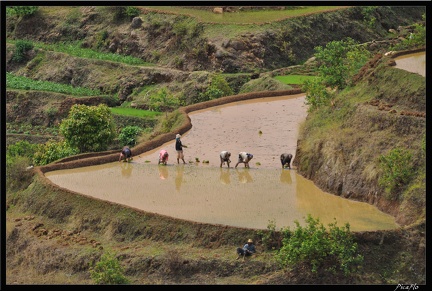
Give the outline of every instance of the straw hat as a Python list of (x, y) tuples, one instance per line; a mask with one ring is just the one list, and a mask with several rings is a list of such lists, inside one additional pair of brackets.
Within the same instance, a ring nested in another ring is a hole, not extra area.
[(180, 138), (182, 136), (180, 134), (176, 134), (176, 139)]
[(248, 242), (249, 243), (253, 243), (253, 240), (252, 239), (248, 239), (247, 243)]

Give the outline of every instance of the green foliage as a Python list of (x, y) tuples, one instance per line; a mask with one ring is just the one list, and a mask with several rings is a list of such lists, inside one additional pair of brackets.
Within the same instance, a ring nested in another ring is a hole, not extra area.
[(365, 47), (357, 44), (353, 39), (349, 37), (340, 41), (332, 41), (328, 43), (325, 48), (319, 46), (315, 47), (315, 57), (319, 64), (318, 72), (325, 86), (328, 86), (333, 89), (338, 88), (340, 91), (350, 84), (350, 80), (367, 61), (370, 57), (370, 52), (367, 51)]
[[(154, 64), (148, 63), (139, 58), (134, 57), (125, 55), (121, 55), (116, 53), (109, 53), (99, 52), (95, 50), (87, 48), (82, 48), (82, 40), (77, 42), (60, 42), (51, 44), (47, 44), (39, 42), (33, 42), (35, 48), (60, 52), (66, 53), (72, 56), (78, 56), (76, 57), (95, 59), (104, 60), (123, 63), (131, 65), (137, 65), (154, 66)], [(104, 31), (96, 36), (101, 38), (101, 40), (107, 37), (107, 33), (108, 32)], [(16, 43), (17, 41), (12, 40), (8, 38), (7, 43)]]
[(363, 262), (363, 257), (357, 253), (357, 244), (354, 240), (348, 223), (342, 228), (338, 227), (336, 221), (329, 224), (328, 231), (318, 219), (314, 219), (309, 213), (306, 219), (307, 227), (300, 226), (299, 222), (295, 220), (296, 228), (293, 232), (284, 231), (283, 245), (277, 254), (276, 259), (281, 266), (293, 268), (298, 264), (305, 264), (311, 268), (311, 271), (315, 273), (319, 271), (330, 272), (334, 273), (341, 272), (345, 275), (352, 273)]
[(118, 138), (121, 145), (122, 146), (129, 145), (127, 146), (132, 146), (136, 145), (138, 135), (143, 129), (137, 126), (125, 126), (121, 131)]
[(316, 76), (297, 75), (286, 75), (282, 76), (276, 76), (273, 78), (285, 84), (295, 84), (300, 85), (304, 84), (305, 81), (309, 80), (313, 80), (317, 78)]
[(363, 6), (365, 7), (361, 7), (361, 12), (364, 18), (364, 20), (367, 24), (369, 28), (373, 29), (376, 22), (376, 17), (373, 15), (376, 11), (378, 7), (379, 6)]
[(410, 151), (400, 148), (396, 148), (391, 150), (388, 154), (379, 156), (379, 166), (383, 173), (378, 182), (380, 185), (385, 187), (387, 193), (392, 193), (404, 186), (409, 182), (414, 175), (414, 168), (412, 164), (412, 154)]
[(34, 90), (41, 91), (47, 91), (60, 93), (77, 96), (96, 96), (101, 94), (100, 90), (95, 89), (91, 89), (83, 87), (75, 87), (71, 85), (62, 84), (48, 81), (36, 80), (21, 76), (16, 76), (11, 73), (6, 72), (6, 87), (10, 89)]
[[(276, 21), (280, 21), (286, 18), (292, 18), (300, 16), (323, 12), (344, 7), (340, 6), (286, 6), (286, 9), (255, 9), (240, 11), (240, 10), (235, 13), (224, 13), (222, 18), (221, 14), (216, 14), (209, 10), (199, 9), (194, 9), (193, 7), (177, 6), (143, 6), (148, 9), (156, 9), (160, 11), (166, 11), (171, 13), (188, 15), (197, 19), (201, 22), (213, 23), (213, 25), (222, 24), (263, 24)], [(256, 30), (260, 28), (260, 26), (256, 26)]]
[(97, 106), (76, 105), (75, 105), (70, 109), (68, 117), (62, 120), (60, 127), (60, 133), (63, 135), (70, 146), (78, 148), (80, 152), (101, 151), (106, 150), (108, 146), (113, 140), (115, 136), (115, 126), (110, 109), (104, 103)]
[(131, 6), (127, 6), (125, 9), (124, 14), (131, 19), (135, 17), (139, 16), (140, 12), (140, 11), (137, 7)]
[(110, 6), (106, 9), (113, 15), (113, 21), (117, 21), (130, 20), (134, 17), (138, 16), (140, 12), (141, 11), (137, 8), (132, 6)]
[(309, 105), (308, 111), (310, 112), (322, 106), (326, 106), (326, 105), (330, 104), (330, 100), (332, 99), (332, 93), (325, 87), (320, 78), (310, 80), (306, 80), (301, 88), (306, 92), (306, 104)]
[(199, 99), (201, 102), (220, 98), (220, 97), (233, 95), (234, 93), (233, 91), (226, 80), (223, 76), (219, 74), (216, 74), (212, 77), (210, 86), (208, 87), (204, 93), (200, 93)]
[(114, 114), (127, 116), (140, 117), (148, 117), (152, 118), (161, 115), (161, 113), (156, 111), (148, 110), (137, 109), (133, 108), (113, 107), (114, 108), (110, 108), (112, 113)]
[(66, 141), (56, 141), (50, 140), (43, 144), (37, 145), (37, 149), (33, 157), (33, 165), (38, 166), (45, 165), (60, 159), (74, 155), (78, 154), (79, 152), (78, 148), (74, 148), (69, 145)]
[(10, 157), (15, 157), (20, 156), (29, 158), (30, 160), (32, 159), (34, 154), (37, 150), (38, 145), (37, 144), (33, 144), (27, 141), (19, 141), (15, 143), (7, 146), (6, 151), (6, 152), (9, 156)]
[(19, 63), (20, 62), (22, 62), (25, 58), (25, 56), (26, 52), (32, 49), (33, 49), (33, 43), (30, 41), (24, 40), (20, 40), (15, 43), (15, 51), (12, 57), (12, 60)]
[(120, 284), (128, 284), (129, 280), (125, 277), (123, 268), (120, 264), (118, 260), (115, 255), (109, 252), (105, 252), (101, 257), (100, 261), (94, 265), (90, 266), (90, 275), (92, 279), (97, 284), (105, 285)]
[[(401, 42), (390, 48), (393, 50), (401, 50), (413, 48), (426, 46), (426, 26), (423, 24), (416, 24), (418, 23), (414, 24), (414, 32), (412, 33), (405, 39)], [(425, 22), (426, 20), (426, 16), (424, 13), (422, 17)]]
[(31, 15), (35, 13), (38, 9), (40, 7), (36, 6), (8, 6), (10, 7), (6, 7), (6, 14), (7, 16), (11, 16), (16, 15), (20, 17), (20, 16)]
[(149, 108), (152, 110), (161, 111), (165, 111), (167, 117), (167, 112), (175, 109), (179, 107), (179, 101), (166, 87), (160, 89), (155, 93), (151, 94), (149, 98)]

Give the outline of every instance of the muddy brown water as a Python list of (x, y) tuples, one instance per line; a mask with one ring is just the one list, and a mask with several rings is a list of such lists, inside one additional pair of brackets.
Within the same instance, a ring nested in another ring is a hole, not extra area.
[[(352, 231), (360, 231), (394, 229), (399, 227), (393, 217), (380, 211), (375, 207), (366, 203), (352, 201), (322, 191), (310, 181), (297, 174), (295, 169), (282, 169), (278, 156), (284, 152), (292, 153), (295, 160), (295, 155), (299, 126), (306, 118), (307, 112), (304, 94), (256, 99), (231, 103), (189, 113), (193, 128), (182, 136), (182, 143), (188, 147), (184, 149), (186, 164), (177, 164), (173, 140), (151, 151), (135, 156), (131, 163), (117, 162), (94, 166), (49, 172), (45, 174), (52, 182), (64, 188), (93, 197), (154, 213), (192, 221), (258, 229), (266, 229), (270, 222), (275, 223), (277, 229), (295, 226), (294, 220), (304, 225), (304, 218), (309, 214), (320, 219), (324, 226), (336, 220), (339, 226), (349, 223)], [(241, 163), (234, 169), (239, 151), (251, 152), (254, 156), (248, 169)], [(230, 169), (226, 164), (220, 169), (219, 152), (225, 150), (232, 152)], [(158, 165), (158, 154), (161, 149), (166, 149), (170, 155), (167, 166)]]
[[(399, 227), (393, 217), (380, 211), (375, 207), (366, 203), (348, 200), (322, 191), (310, 181), (297, 174), (295, 169), (282, 169), (279, 160), (279, 155), (284, 152), (295, 154), (299, 127), (306, 117), (307, 113), (304, 94), (278, 97), (265, 98), (236, 102), (190, 113), (192, 129), (182, 136), (182, 143), (189, 147), (184, 149), (186, 164), (177, 164), (174, 140), (155, 149), (135, 157), (132, 163), (118, 162), (73, 169), (53, 171), (45, 174), (52, 182), (62, 187), (86, 195), (146, 211), (192, 221), (258, 229), (266, 229), (270, 222), (275, 223), (277, 229), (295, 226), (294, 220), (304, 225), (304, 218), (309, 214), (318, 218), (325, 225), (337, 221), (339, 226), (349, 223), (352, 231), (366, 231), (394, 229)], [(396, 68), (402, 69), (425, 76), (426, 72), (425, 51), (396, 57)], [(236, 169), (237, 154), (241, 151), (251, 152), (254, 156), (247, 170), (242, 163)], [(226, 149), (232, 153), (231, 168), (227, 168), (226, 164), (220, 169), (219, 152)], [(158, 165), (158, 154), (161, 149), (166, 149), (170, 155), (167, 166)]]
[(402, 69), (411, 72), (419, 74), (425, 77), (426, 75), (426, 54), (423, 50), (423, 52), (414, 53), (405, 55), (403, 55), (394, 59), (396, 63), (396, 68)]

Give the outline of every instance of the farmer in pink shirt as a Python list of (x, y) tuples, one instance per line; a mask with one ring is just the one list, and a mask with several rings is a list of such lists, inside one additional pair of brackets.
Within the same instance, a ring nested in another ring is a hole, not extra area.
[(167, 151), (163, 149), (162, 149), (159, 154), (159, 160), (158, 164), (162, 164), (166, 165), (168, 160), (169, 155)]

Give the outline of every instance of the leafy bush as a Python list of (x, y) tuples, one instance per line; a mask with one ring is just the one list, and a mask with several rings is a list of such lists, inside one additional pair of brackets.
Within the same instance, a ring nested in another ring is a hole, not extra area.
[(33, 158), (34, 154), (37, 150), (38, 145), (37, 144), (33, 144), (27, 141), (19, 141), (11, 145), (7, 146), (6, 153), (11, 157), (15, 157), (20, 156), (29, 158), (30, 160)]
[(306, 92), (307, 92), (306, 97), (306, 104), (309, 105), (308, 110), (310, 112), (322, 106), (325, 106), (329, 104), (332, 97), (332, 94), (327, 89), (322, 82), (320, 78), (316, 78), (318, 79), (306, 80), (301, 88)]
[(76, 148), (72, 147), (65, 141), (54, 141), (50, 140), (43, 144), (37, 145), (37, 150), (33, 157), (33, 161), (34, 165), (40, 166), (41, 165), (45, 165), (60, 159), (63, 158), (78, 154), (79, 150)]
[(391, 150), (388, 154), (379, 156), (379, 166), (383, 173), (378, 182), (380, 185), (385, 187), (387, 193), (391, 193), (395, 191), (409, 182), (414, 175), (413, 166), (411, 163), (412, 157), (412, 153), (407, 150), (400, 148), (396, 148)]
[(167, 112), (174, 109), (178, 108), (179, 104), (179, 100), (166, 88), (161, 88), (155, 93), (150, 95), (149, 100), (149, 106), (150, 110), (161, 111), (165, 111), (167, 117)]
[(367, 61), (370, 57), (371, 53), (367, 51), (365, 47), (360, 45), (351, 38), (348, 37), (340, 41), (331, 41), (324, 47), (319, 46), (315, 47), (315, 55), (316, 59), (319, 64), (318, 72), (325, 86), (328, 86), (333, 89), (343, 89), (350, 84), (350, 80)]
[(81, 96), (94, 96), (102, 94), (98, 89), (93, 90), (88, 88), (82, 87), (75, 87), (71, 85), (63, 84), (47, 81), (35, 80), (22, 76), (16, 76), (11, 73), (7, 72), (6, 75), (6, 88), (16, 89), (33, 90), (42, 91), (46, 91), (62, 93), (70, 95)]
[(140, 11), (138, 8), (131, 6), (111, 6), (109, 9), (113, 15), (113, 20), (115, 21), (119, 21), (127, 19), (131, 19), (136, 16), (138, 16)]
[(32, 42), (25, 40), (20, 40), (16, 42), (15, 47), (15, 51), (12, 57), (12, 60), (19, 63), (20, 62), (22, 62), (25, 58), (25, 56), (26, 52), (34, 48)]
[(6, 7), (6, 15), (9, 16), (15, 15), (20, 16), (31, 15), (35, 13), (38, 9), (40, 7), (36, 6), (9, 6), (11, 7)]
[(113, 141), (116, 134), (114, 121), (109, 107), (103, 104), (96, 106), (76, 105), (71, 106), (68, 117), (62, 120), (60, 127), (60, 132), (65, 138), (68, 144), (74, 148), (78, 148), (80, 152), (101, 151), (106, 150), (109, 144)]
[(341, 271), (344, 275), (348, 275), (354, 271), (363, 262), (363, 257), (357, 253), (357, 244), (354, 240), (350, 232), (349, 224), (346, 224), (344, 228), (337, 227), (336, 222), (329, 224), (328, 231), (318, 219), (314, 219), (309, 213), (306, 219), (307, 227), (300, 226), (299, 222), (295, 220), (296, 228), (293, 232), (285, 230), (283, 241), (283, 245), (277, 254), (276, 259), (282, 267), (289, 267), (293, 268), (295, 265), (303, 263), (311, 267), (311, 271), (315, 273), (320, 271), (336, 273)]
[(94, 280), (96, 284), (128, 284), (129, 280), (124, 276), (124, 271), (118, 260), (115, 255), (109, 252), (105, 252), (101, 257), (100, 261), (94, 265), (90, 267), (90, 277)]
[(141, 128), (137, 126), (125, 126), (121, 131), (118, 138), (120, 142), (121, 146), (126, 146), (124, 145), (132, 146), (136, 145), (137, 141), (137, 137), (140, 132), (142, 132), (142, 128)]
[(220, 97), (233, 95), (234, 93), (233, 91), (226, 80), (222, 75), (218, 74), (217, 74), (212, 77), (210, 86), (208, 87), (204, 93), (200, 93), (199, 99), (201, 102), (220, 98)]

